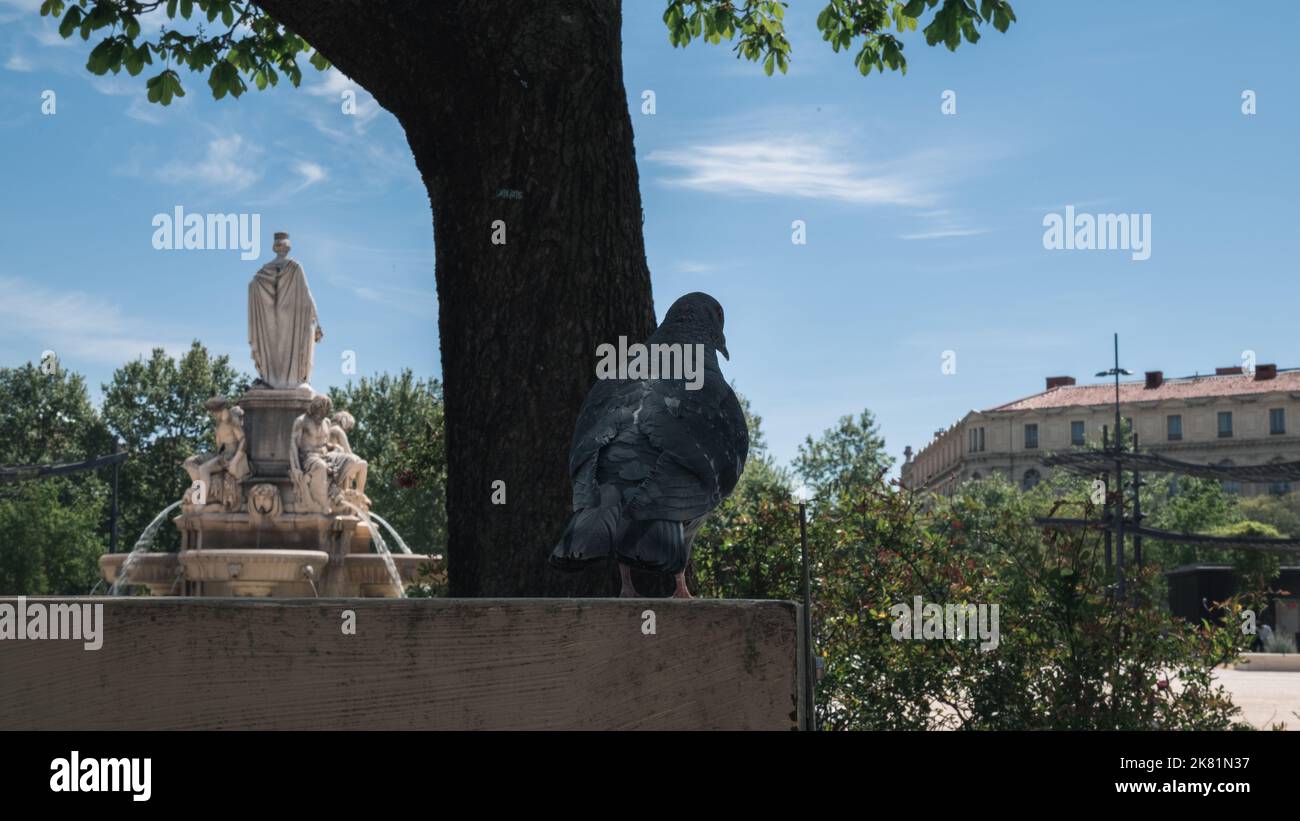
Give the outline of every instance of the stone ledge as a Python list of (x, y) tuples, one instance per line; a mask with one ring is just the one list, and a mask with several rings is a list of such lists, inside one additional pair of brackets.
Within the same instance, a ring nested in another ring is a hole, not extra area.
[(1232, 665), (1235, 669), (1245, 671), (1270, 672), (1300, 672), (1300, 654), (1290, 653), (1244, 653), (1242, 657), (1242, 662)]
[[(360, 599), (256, 600), (255, 599), (101, 598), (31, 599), (37, 603), (103, 604), (103, 647), (92, 652), (75, 640), (0, 640), (0, 729), (793, 729), (799, 726), (798, 610), (794, 602), (778, 601), (633, 599), (424, 599), (379, 601)], [(343, 616), (348, 609), (355, 613), (356, 635), (343, 635)], [(656, 634), (644, 635), (642, 613), (654, 610)]]

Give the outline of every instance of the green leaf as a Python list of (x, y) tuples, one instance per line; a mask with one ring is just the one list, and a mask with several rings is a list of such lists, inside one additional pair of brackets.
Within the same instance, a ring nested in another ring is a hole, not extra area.
[(138, 49), (127, 44), (123, 59), (123, 63), (128, 72), (131, 76), (136, 76), (142, 71), (144, 63), (144, 57), (148, 57), (148, 52), (147, 47), (141, 47)]
[(110, 53), (114, 43), (111, 39), (104, 39), (90, 52), (86, 66), (87, 70), (96, 75), (103, 75), (110, 69)]
[(208, 83), (214, 98), (218, 100), (222, 99), (230, 89), (230, 76), (233, 67), (227, 62), (219, 61), (213, 67), (209, 74)]
[(763, 66), (765, 74), (768, 76), (772, 76), (774, 69), (775, 52), (769, 52)]
[(82, 11), (80, 7), (76, 6), (72, 6), (68, 10), (61, 23), (58, 30), (61, 37), (68, 38), (79, 25), (82, 19)]
[(147, 98), (149, 102), (156, 103), (160, 101), (162, 86), (162, 75), (160, 74), (148, 80), (146, 84), (147, 92)]

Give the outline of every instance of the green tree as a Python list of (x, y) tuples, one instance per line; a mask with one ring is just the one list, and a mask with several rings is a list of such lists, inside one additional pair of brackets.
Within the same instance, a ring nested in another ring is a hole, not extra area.
[[(820, 725), (828, 729), (1222, 729), (1235, 726), (1238, 714), (1226, 691), (1213, 680), (1214, 666), (1234, 658), (1249, 638), (1224, 625), (1186, 623), (1169, 617), (1155, 588), (1162, 577), (1157, 566), (1130, 574), (1133, 601), (1116, 601), (1112, 577), (1105, 572), (1100, 533), (1081, 530), (1055, 532), (1035, 524), (1036, 516), (1088, 514), (1091, 478), (1060, 472), (1026, 493), (999, 476), (965, 484), (952, 499), (904, 491), (863, 471), (876, 449), (869, 416), (846, 420), (823, 436), (820, 449), (804, 448), (805, 480), (817, 479), (822, 492), (809, 510), (808, 535), (811, 562), (814, 644), (826, 664), (815, 701)], [(768, 481), (777, 468), (764, 458), (759, 420), (743, 402), (759, 451), (736, 491), (699, 534), (695, 556), (701, 591), (718, 597), (799, 597), (799, 514), (786, 483)], [(918, 595), (926, 605), (998, 605), (1000, 641), (995, 649), (981, 650), (981, 641), (896, 638), (899, 604), (913, 605)], [(1214, 487), (1162, 514), (1168, 520), (1207, 522), (1225, 514)]]
[(358, 426), (348, 434), (352, 448), (368, 462), (366, 494), (372, 501), (372, 510), (390, 523), (416, 553), (444, 552), (446, 548), (446, 461), (442, 389), (439, 381), (416, 379), (408, 368), (396, 376), (385, 374), (330, 390), (335, 409), (349, 411), (355, 418)]
[[(181, 466), (186, 458), (212, 446), (211, 424), (203, 402), (217, 394), (235, 398), (247, 389), (248, 377), (232, 369), (226, 356), (212, 357), (197, 339), (179, 359), (172, 359), (162, 348), (154, 349), (148, 360), (140, 358), (117, 369), (104, 389), (102, 416), (108, 427), (132, 455), (122, 466), (119, 490), (123, 544), (128, 549), (154, 517), (165, 507), (180, 499), (189, 481)], [(173, 550), (179, 548), (179, 534), (172, 526), (160, 529), (154, 549)]]
[[(107, 548), (107, 484), (93, 472), (0, 485), (0, 575), (0, 594), (85, 595), (98, 576), (97, 559)], [(89, 402), (84, 381), (79, 375), (60, 371), (48, 374), (30, 363), (18, 368), (0, 368), (0, 464), (10, 466), (55, 464), (80, 461), (113, 452), (112, 439)]]
[(1271, 525), (1284, 535), (1292, 538), (1300, 537), (1300, 494), (1288, 493), (1281, 495), (1261, 495), (1238, 498), (1236, 508), (1239, 515), (1244, 519)]
[(893, 458), (884, 452), (885, 442), (879, 432), (873, 414), (865, 408), (856, 419), (850, 415), (842, 416), (836, 427), (828, 429), (815, 441), (810, 434), (799, 448), (793, 467), (796, 473), (819, 497), (877, 484), (883, 475), (893, 465)]
[(85, 595), (99, 579), (97, 558), (108, 550), (108, 540), (104, 517), (108, 496), (107, 484), (91, 475), (26, 481), (0, 488), (0, 551), (0, 595)]
[[(402, 124), (432, 205), (447, 432), (451, 590), (457, 595), (565, 595), (604, 591), (604, 575), (549, 572), (545, 558), (568, 517), (567, 433), (593, 380), (592, 358), (598, 346), (622, 336), (644, 340), (655, 325), (632, 127), (621, 66), (621, 4), (564, 0), (392, 0), (372, 7), (355, 0), (44, 0), (41, 13), (60, 18), (59, 33), (96, 41), (86, 64), (91, 73), (151, 74), (144, 84), (149, 100), (165, 105), (184, 93), (181, 71), (201, 72), (215, 97), (239, 97), (245, 90), (301, 81), (300, 57), (319, 70), (331, 63), (371, 93)], [(858, 71), (906, 69), (901, 38), (924, 22), (924, 41), (952, 49), (978, 40), (985, 22), (1004, 32), (1016, 17), (1005, 0), (831, 0), (816, 20), (823, 38), (834, 50), (854, 52)], [(771, 0), (670, 0), (663, 18), (673, 44), (733, 42), (738, 56), (784, 72), (792, 56), (783, 23), (785, 4)], [(518, 490), (509, 505), (494, 506), (486, 489), (497, 479)], [(141, 25), (142, 14), (162, 9), (170, 20), (161, 32)], [(582, 151), (571, 150), (575, 133), (582, 136)]]
[(753, 413), (749, 401), (737, 394), (749, 428), (750, 448), (745, 468), (733, 492), (705, 522), (693, 544), (692, 563), (697, 593), (707, 597), (744, 598), (798, 598), (800, 566), (797, 540), (790, 542), (790, 525), (796, 515), (788, 471), (777, 464), (768, 451), (760, 417)]

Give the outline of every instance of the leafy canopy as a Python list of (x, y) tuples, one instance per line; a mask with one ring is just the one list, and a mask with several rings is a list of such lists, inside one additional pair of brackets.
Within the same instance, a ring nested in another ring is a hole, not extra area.
[[(331, 63), (302, 38), (266, 14), (253, 0), (42, 0), (40, 15), (61, 19), (58, 31), (62, 37), (103, 35), (89, 54), (86, 68), (97, 76), (126, 70), (133, 77), (161, 62), (161, 69), (146, 81), (148, 101), (165, 105), (185, 93), (178, 68), (207, 74), (207, 82), (215, 99), (241, 96), (251, 83), (261, 90), (277, 85), (282, 72), (295, 87), (301, 83), (300, 56), (320, 71)], [(953, 51), (964, 41), (974, 44), (980, 39), (979, 26), (987, 22), (1003, 33), (1016, 18), (1008, 0), (831, 0), (817, 17), (816, 25), (835, 52), (857, 50), (854, 63), (864, 77), (873, 69), (907, 71), (900, 34), (915, 30), (922, 15), (935, 10), (922, 31), (929, 46), (942, 43)], [(673, 47), (684, 47), (697, 38), (713, 44), (735, 40), (736, 57), (762, 63), (765, 73), (787, 72), (791, 50), (783, 22), (787, 3), (776, 0), (669, 0), (663, 17)], [(155, 36), (147, 35), (140, 19), (159, 10), (179, 26), (160, 26)]]
[[(835, 52), (850, 51), (858, 44), (854, 63), (864, 77), (873, 69), (883, 73), (886, 68), (907, 73), (902, 41), (894, 35), (916, 30), (920, 17), (928, 10), (940, 6), (922, 32), (931, 47), (941, 42), (954, 51), (964, 39), (974, 45), (980, 38), (978, 26), (987, 22), (1003, 33), (1016, 18), (1008, 0), (944, 0), (906, 0), (831, 0), (817, 17), (816, 25)], [(786, 3), (769, 0), (670, 0), (663, 17), (673, 47), (684, 47), (697, 38), (712, 44), (738, 39), (734, 48), (736, 55), (752, 62), (762, 61), (765, 73), (770, 76), (776, 68), (786, 73), (791, 50), (783, 24)]]
[[(118, 74), (124, 67), (131, 76), (137, 76), (158, 57), (163, 69), (146, 81), (148, 101), (168, 106), (173, 98), (186, 95), (177, 68), (186, 67), (195, 72), (207, 72), (209, 86), (215, 99), (241, 96), (248, 88), (245, 78), (260, 90), (277, 85), (281, 72), (297, 87), (303, 76), (297, 59), (304, 54), (315, 69), (326, 70), (330, 63), (300, 36), (290, 32), (248, 0), (46, 0), (40, 8), (41, 16), (62, 17), (58, 32), (66, 39), (77, 33), (87, 42), (94, 31), (106, 34), (89, 54), (86, 68), (95, 75)], [(140, 18), (162, 8), (169, 19), (194, 22), (184, 30), (161, 27), (155, 37), (144, 36)]]

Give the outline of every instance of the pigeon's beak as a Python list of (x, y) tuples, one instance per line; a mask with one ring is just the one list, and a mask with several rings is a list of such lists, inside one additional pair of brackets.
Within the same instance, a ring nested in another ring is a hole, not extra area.
[(729, 361), (729, 354), (726, 345), (725, 336), (720, 336), (717, 345), (717, 349), (723, 356), (723, 357)]

